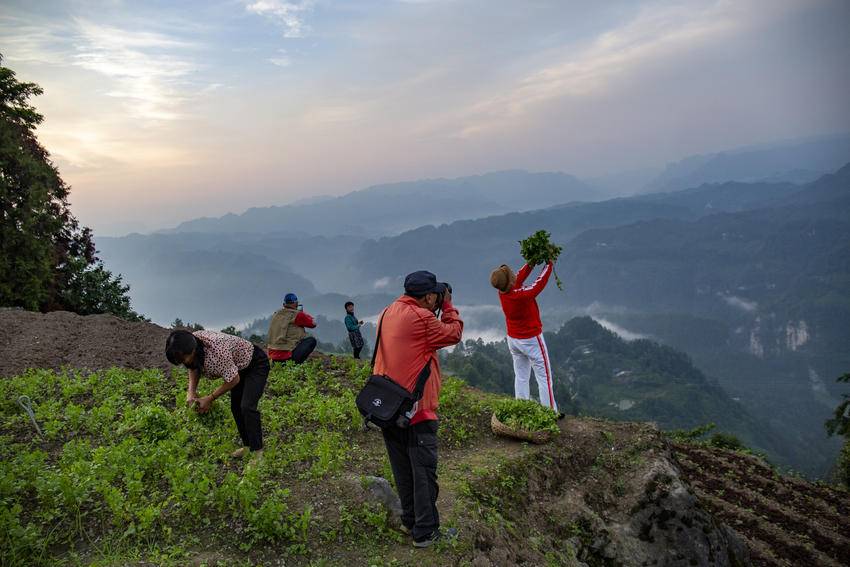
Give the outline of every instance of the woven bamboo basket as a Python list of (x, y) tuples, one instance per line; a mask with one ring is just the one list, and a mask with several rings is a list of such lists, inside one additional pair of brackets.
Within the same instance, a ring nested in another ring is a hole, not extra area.
[(529, 431), (520, 429), (516, 429), (509, 427), (500, 421), (494, 413), (491, 419), (491, 429), (497, 435), (520, 440), (532, 442), (538, 444), (542, 444), (551, 440), (553, 435), (550, 431)]

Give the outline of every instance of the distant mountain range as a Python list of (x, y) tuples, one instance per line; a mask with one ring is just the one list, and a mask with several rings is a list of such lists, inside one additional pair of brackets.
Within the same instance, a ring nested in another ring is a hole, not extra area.
[[(357, 265), (361, 272), (360, 281), (370, 282), (384, 278), (395, 280), (420, 266), (425, 258), (437, 274), (453, 279), (453, 284), (468, 301), (493, 302), (493, 296), (487, 276), (492, 268), (502, 263), (520, 264), (518, 241), (540, 228), (550, 231), (554, 240), (567, 245), (563, 262), (570, 262), (577, 250), (570, 241), (582, 234), (597, 235), (596, 230), (628, 226), (665, 219), (685, 224), (720, 213), (734, 213), (777, 205), (801, 191), (801, 186), (790, 184), (768, 184), (725, 183), (718, 185), (705, 185), (683, 191), (622, 198), (594, 203), (578, 203), (523, 213), (516, 213), (471, 220), (459, 221), (438, 227), (426, 226), (396, 236), (366, 241), (358, 252)], [(564, 264), (564, 270), (570, 278), (581, 277), (582, 267)], [(678, 246), (676, 241), (667, 241), (662, 228), (655, 237), (669, 246)], [(606, 243), (601, 240), (596, 246), (604, 249)], [(588, 283), (590, 290), (597, 283)], [(575, 288), (569, 297), (576, 297)]]
[(850, 158), (850, 134), (803, 140), (794, 140), (775, 144), (743, 148), (717, 153), (692, 156), (668, 165), (662, 173), (644, 186), (643, 192), (654, 192), (673, 191), (701, 185), (707, 183), (721, 183), (726, 181), (807, 183), (844, 165)]
[(608, 196), (570, 175), (562, 173), (534, 173), (516, 170), (452, 179), (433, 179), (373, 186), (338, 197), (277, 207), (253, 208), (241, 214), (230, 214), (217, 218), (202, 218), (183, 223), (170, 232), (237, 233), (282, 233), (294, 236), (316, 235), (327, 236), (341, 235), (378, 236), (397, 233), (423, 225), (509, 212), (537, 209), (568, 202), (600, 200)]

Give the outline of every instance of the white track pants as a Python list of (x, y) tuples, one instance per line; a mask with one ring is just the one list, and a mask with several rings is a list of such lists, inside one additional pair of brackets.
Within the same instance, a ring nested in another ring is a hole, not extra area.
[(557, 411), (557, 407), (554, 396), (554, 390), (548, 353), (542, 333), (536, 337), (525, 339), (507, 338), (509, 348), (512, 355), (515, 374), (515, 398), (520, 399), (530, 399), (530, 376), (533, 369), (537, 381), (540, 401), (541, 405), (545, 406)]

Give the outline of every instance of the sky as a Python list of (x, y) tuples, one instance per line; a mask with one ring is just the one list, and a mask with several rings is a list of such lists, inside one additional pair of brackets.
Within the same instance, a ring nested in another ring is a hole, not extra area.
[(453, 177), (507, 169), (566, 172), (587, 177), (660, 166), (688, 155), (789, 139), (850, 131), (850, 2), (839, 0), (576, 1), (431, 0), (205, 0), (184, 2), (4, 0), (0, 8), (0, 54), (21, 80), (38, 82), (46, 93), (33, 101), (46, 118), (37, 133), (72, 189), (72, 209), (81, 222), (105, 236), (170, 227), (184, 220), (294, 201), (318, 195), (341, 194), (373, 184), (434, 177)]

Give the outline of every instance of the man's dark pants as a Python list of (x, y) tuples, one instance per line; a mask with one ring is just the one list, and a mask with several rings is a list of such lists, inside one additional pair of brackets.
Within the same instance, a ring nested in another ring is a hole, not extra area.
[(298, 342), (298, 343), (293, 349), (291, 353), (291, 359), (294, 363), (299, 364), (303, 363), (315, 349), (317, 345), (317, 340), (313, 337), (307, 337)]
[(402, 523), (411, 530), (414, 540), (424, 540), (439, 528), (439, 516), (436, 504), (439, 491), (437, 480), (437, 437), (438, 421), (430, 420), (418, 423), (405, 429), (394, 426), (389, 427), (382, 430), (396, 486), (402, 505)]
[(249, 366), (239, 372), (240, 382), (230, 391), (231, 403), (231, 409), (243, 446), (248, 446), (252, 452), (263, 448), (262, 430), (260, 413), (257, 408), (259, 400), (263, 393), (270, 370), (269, 359), (263, 350), (255, 346), (253, 355)]

